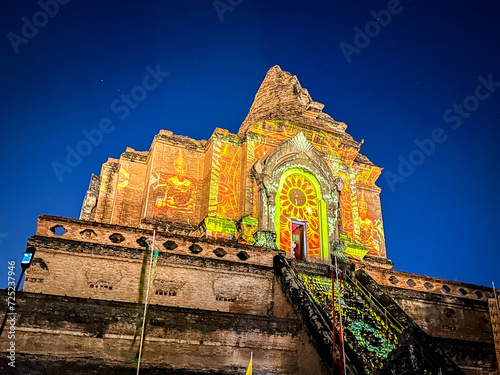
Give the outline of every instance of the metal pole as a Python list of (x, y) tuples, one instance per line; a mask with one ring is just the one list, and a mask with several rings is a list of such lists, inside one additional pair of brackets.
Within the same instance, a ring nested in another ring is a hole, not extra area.
[(22, 271), (20, 277), (16, 286), (16, 292), (18, 291), (19, 287), (24, 275), (26, 268), (24, 267), (22, 267)]
[[(8, 315), (9, 304), (7, 302), (6, 310), (2, 324), (0, 327), (0, 338), (2, 334), (5, 327)], [(19, 279), (15, 289), (15, 292), (17, 292), (21, 281), (25, 272), (25, 268), (23, 267), (22, 266), (22, 271)], [(8, 291), (8, 288), (7, 289)]]
[(154, 228), (153, 232), (152, 247), (150, 250), (150, 260), (148, 276), (147, 281), (147, 292), (144, 306), (143, 321), (142, 325), (139, 352), (138, 358), (137, 375), (139, 375), (141, 360), (143, 343), (144, 339), (144, 334), (147, 308), (149, 295), (151, 273), (152, 269), (153, 254), (155, 246), (155, 234), (156, 230)]
[(332, 343), (332, 348), (333, 370), (335, 367), (335, 335), (336, 331), (335, 300), (335, 287), (334, 283), (335, 283), (334, 269), (332, 266), (331, 273), (332, 293), (332, 325), (333, 329), (332, 339), (333, 345)]

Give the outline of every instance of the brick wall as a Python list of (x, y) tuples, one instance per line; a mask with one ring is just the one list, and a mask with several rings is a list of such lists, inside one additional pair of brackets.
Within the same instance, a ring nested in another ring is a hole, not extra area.
[[(155, 279), (150, 291), (150, 302), (154, 304), (261, 315), (290, 316), (290, 308), (275, 285), (272, 267), (272, 259), (276, 251), (240, 244), (236, 247), (223, 245), (224, 241), (209, 239), (202, 240), (187, 236), (173, 236), (161, 232), (156, 235), (156, 242), (160, 251), (155, 272)], [(130, 302), (139, 302), (141, 279), (147, 278), (147, 266), (149, 260), (136, 240), (150, 235), (149, 231), (62, 218), (44, 216), (39, 219), (38, 234), (30, 239), (29, 243), (37, 248), (35, 260), (31, 268), (27, 269), (24, 290), (31, 292)], [(121, 243), (113, 243), (112, 236), (121, 236)], [(56, 227), (67, 232), (59, 236)]]
[(403, 309), (425, 332), (431, 336), (443, 338), (481, 342), (492, 343), (492, 331), (487, 306), (484, 302), (480, 302), (472, 303), (469, 301), (451, 297), (446, 297), (428, 293), (391, 288), (387, 287), (390, 294)]
[(364, 266), (362, 267), (370, 276), (376, 280), (378, 284), (398, 288), (419, 291), (471, 300), (486, 301), (492, 296), (492, 289), (487, 287), (444, 279), (411, 273), (387, 269)]
[[(299, 321), (295, 318), (264, 317), (161, 306), (150, 306), (143, 355), (143, 367), (147, 369), (152, 367), (184, 371), (188, 373), (243, 373), (253, 351), (254, 374), (322, 374), (319, 358), (303, 333)], [(27, 374), (36, 370), (47, 374), (57, 361), (64, 361), (63, 374), (71, 367), (72, 373), (86, 373), (81, 369), (90, 368), (96, 360), (101, 360), (101, 373), (105, 372), (107, 365), (132, 369), (137, 365), (132, 361), (137, 352), (139, 340), (134, 340), (138, 318), (143, 306), (136, 304), (31, 294), (32, 293), (18, 293), (18, 319), (16, 329), (16, 352), (24, 355), (18, 356), (17, 366), (25, 369)], [(1, 292), (0, 308), (5, 309), (5, 292)], [(39, 356), (48, 356), (51, 361), (42, 361)], [(79, 365), (72, 366), (78, 359)]]

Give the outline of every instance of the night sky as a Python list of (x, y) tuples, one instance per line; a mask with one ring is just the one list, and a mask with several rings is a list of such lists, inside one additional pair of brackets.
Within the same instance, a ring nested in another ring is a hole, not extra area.
[[(443, 0), (438, 2), (408, 1), (259, 1), (253, 0), (107, 1), (97, 2), (44, 0), (37, 2), (6, 0), (0, 6), (0, 105), (2, 162), (0, 192), (0, 288), (7, 284), (7, 260), (20, 261), (28, 238), (35, 233), (38, 214), (47, 214), (78, 218), (92, 172), (97, 174), (108, 157), (118, 158), (127, 147), (145, 151), (161, 128), (197, 139), (208, 139), (217, 126), (236, 134), (268, 69), (275, 65), (298, 76), (300, 82), (335, 120), (347, 122), (347, 132), (358, 141), (365, 139), (361, 152), (385, 170), (376, 184), (382, 188), (381, 200), (388, 256), (399, 270), (489, 286), (493, 280), (500, 286), (500, 220), (499, 179), (500, 146), (498, 142), (500, 123), (500, 5), (498, 1)], [(90, 150), (80, 147), (85, 133), (97, 128), (107, 118), (109, 131)], [(149, 84), (149, 90), (136, 90), (150, 70), (157, 71), (158, 85)], [(124, 105), (122, 97), (132, 92), (147, 94)], [(69, 150), (79, 149), (86, 155), (66, 161)]]

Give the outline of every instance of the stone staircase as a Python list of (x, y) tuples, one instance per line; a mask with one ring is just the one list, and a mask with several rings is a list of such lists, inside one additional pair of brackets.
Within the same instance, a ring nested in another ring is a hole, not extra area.
[[(340, 295), (344, 333), (344, 349), (346, 360), (346, 374), (387, 375), (421, 374), (432, 375), (463, 375), (462, 370), (434, 344), (432, 339), (403, 311), (391, 297), (384, 293), (375, 281), (363, 270), (354, 271), (354, 264), (341, 263), (339, 269), (340, 281), (335, 284), (335, 320), (339, 322), (339, 306), (338, 299)], [(274, 258), (275, 272), (284, 292), (299, 318), (301, 319), (312, 342), (322, 359), (325, 372), (339, 374), (339, 324), (337, 323), (335, 347), (332, 338), (332, 321), (333, 315), (331, 269), (326, 265), (291, 261), (280, 255)]]

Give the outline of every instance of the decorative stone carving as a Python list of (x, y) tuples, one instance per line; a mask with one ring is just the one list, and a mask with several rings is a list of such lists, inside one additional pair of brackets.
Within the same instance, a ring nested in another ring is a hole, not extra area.
[(153, 283), (154, 289), (158, 290), (174, 292), (177, 294), (182, 290), (186, 283), (185, 281), (178, 280), (158, 279), (154, 279)]
[(217, 277), (213, 282), (213, 290), (216, 297), (218, 299), (234, 301), (240, 294), (240, 288), (235, 285), (233, 277), (229, 275), (223, 275)]
[(276, 240), (276, 232), (274, 231), (258, 231), (254, 234), (255, 242), (255, 246), (261, 246), (267, 248), (273, 249), (277, 249)]
[(338, 178), (334, 179), (332, 172), (322, 153), (315, 148), (301, 131), (295, 137), (283, 143), (271, 152), (265, 161), (258, 159), (252, 167), (252, 174), (259, 188), (259, 230), (256, 234), (256, 244), (267, 247), (276, 248), (276, 244), (270, 245), (270, 241), (276, 238), (275, 225), (276, 196), (279, 186), (279, 182), (283, 173), (292, 168), (298, 168), (315, 176), (320, 187), (321, 198), (327, 203), (327, 211), (328, 221), (334, 229), (328, 235), (328, 241), (338, 241), (339, 236), (340, 200), (340, 191), (344, 188), (342, 179)]
[(85, 273), (89, 286), (100, 290), (101, 285), (105, 289), (113, 289), (119, 282), (123, 277), (121, 272), (117, 275), (105, 274), (97, 272), (93, 272), (90, 270)]
[(43, 279), (46, 277), (50, 275), (50, 273), (49, 268), (45, 262), (42, 258), (34, 258), (30, 267), (26, 272), (26, 276), (31, 278), (44, 280)]

